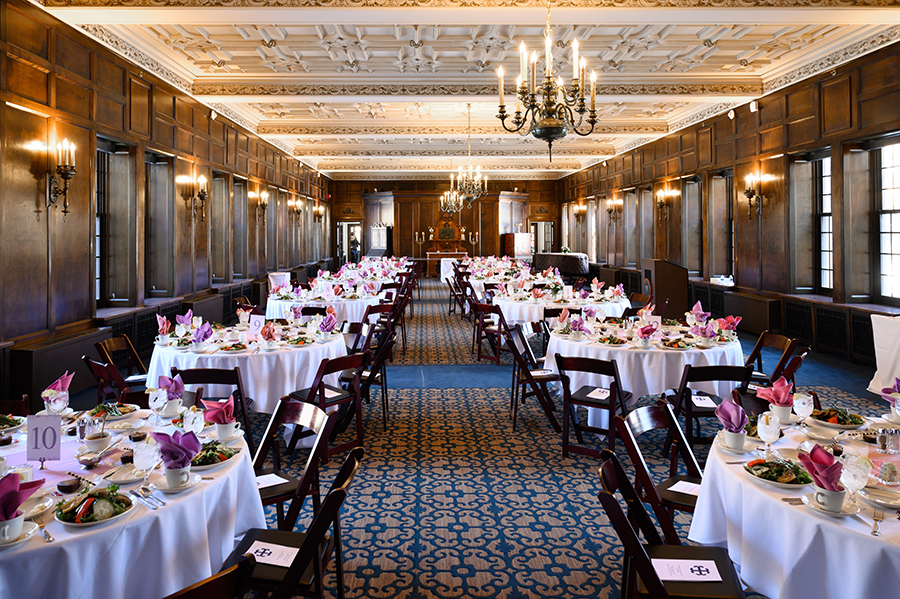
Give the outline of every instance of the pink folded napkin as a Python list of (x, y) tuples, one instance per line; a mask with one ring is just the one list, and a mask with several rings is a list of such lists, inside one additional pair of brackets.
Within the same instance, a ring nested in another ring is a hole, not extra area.
[(317, 279), (315, 278), (312, 279), (308, 281), (308, 283), (310, 286), (310, 288), (314, 288), (317, 282)]
[(770, 388), (761, 388), (757, 390), (757, 396), (768, 401), (773, 405), (780, 406), (793, 406), (792, 384), (784, 379), (784, 377), (780, 377)]
[(171, 324), (169, 320), (165, 317), (157, 314), (158, 328), (158, 333), (161, 335), (168, 335), (171, 328)]
[(184, 384), (179, 374), (173, 378), (171, 378), (164, 376), (159, 376), (158, 381), (158, 388), (166, 390), (167, 396), (167, 400), (171, 401), (180, 398), (184, 391)]
[(744, 432), (744, 429), (748, 422), (748, 418), (744, 410), (741, 406), (730, 400), (726, 399), (716, 408), (715, 413), (717, 417), (722, 424), (725, 431), (736, 433)]
[(49, 391), (63, 392), (68, 390), (75, 373), (74, 372), (70, 374), (66, 370), (65, 373), (45, 389)]
[(325, 318), (322, 321), (319, 326), (319, 330), (323, 332), (328, 333), (332, 332), (335, 328), (337, 324), (337, 320), (334, 314), (327, 314)]
[(18, 511), (20, 506), (26, 500), (34, 493), (41, 488), (46, 479), (42, 479), (28, 482), (22, 482), (18, 473), (14, 472), (10, 472), (0, 480), (0, 521), (7, 521), (15, 518), (19, 515)]
[(897, 406), (896, 402), (900, 399), (900, 378), (895, 378), (895, 384), (891, 387), (881, 389), (881, 397), (892, 406)]
[(342, 295), (343, 291), (342, 287), (339, 285), (335, 285), (333, 288), (333, 295), (338, 296)]
[(230, 396), (227, 401), (223, 402), (211, 401), (202, 401), (205, 408), (204, 417), (206, 421), (216, 424), (229, 424), (235, 421), (234, 414), (234, 401), (233, 396)]
[(711, 339), (717, 337), (717, 332), (715, 324), (712, 322), (708, 322), (705, 324), (697, 324), (688, 331), (692, 334), (701, 337)]
[(567, 308), (563, 308), (561, 312), (558, 317), (557, 317), (560, 324), (564, 324), (567, 320), (569, 316), (569, 312)]
[(743, 318), (739, 316), (737, 317), (730, 315), (723, 319), (718, 319), (718, 323), (719, 329), (729, 331), (734, 331), (742, 319)]
[(636, 334), (641, 339), (649, 339), (657, 332), (659, 325), (655, 321), (649, 325), (643, 327), (638, 330)]
[(526, 281), (523, 279), (518, 282), (517, 287), (519, 289), (523, 289), (525, 285)]
[(267, 322), (263, 327), (260, 332), (260, 337), (264, 340), (276, 340), (274, 322)]
[(193, 337), (194, 342), (202, 343), (212, 336), (212, 328), (208, 322), (204, 322), (199, 328), (195, 330)]
[(595, 277), (591, 283), (591, 287), (592, 291), (596, 293), (600, 292), (602, 288), (605, 284), (605, 282), (601, 282)]
[(842, 489), (839, 484), (842, 471), (842, 464), (823, 448), (816, 444), (810, 453), (799, 453), (799, 459), (811, 476), (816, 486), (829, 491), (841, 491)]
[(196, 435), (192, 432), (185, 433), (176, 430), (171, 436), (165, 433), (151, 432), (152, 437), (160, 447), (163, 464), (168, 469), (179, 469), (189, 466), (194, 456), (201, 450), (202, 446)]
[(693, 314), (697, 323), (704, 323), (710, 318), (710, 313), (703, 311), (700, 300), (699, 302), (698, 300), (689, 313)]
[(625, 297), (625, 292), (623, 284), (619, 284), (612, 288), (612, 293), (613, 297), (620, 298)]
[(646, 306), (638, 310), (638, 315), (642, 320), (646, 320), (647, 316), (652, 316), (655, 309), (655, 305), (651, 304), (647, 304)]
[(327, 274), (327, 271), (319, 269), (317, 272), (317, 277), (321, 277), (326, 274)]
[(326, 309), (326, 315), (334, 315), (336, 318), (336, 309), (332, 306), (328, 306)]
[(543, 289), (539, 288), (534, 288), (533, 287), (532, 292), (533, 297), (538, 299), (542, 297), (543, 297), (544, 293)]
[(186, 327), (191, 327), (192, 323), (193, 314), (191, 309), (189, 309), (184, 316), (176, 315), (176, 323), (182, 325)]
[(542, 272), (542, 276), (546, 278), (547, 277), (548, 277), (552, 274), (553, 270), (553, 268), (551, 267), (543, 271)]

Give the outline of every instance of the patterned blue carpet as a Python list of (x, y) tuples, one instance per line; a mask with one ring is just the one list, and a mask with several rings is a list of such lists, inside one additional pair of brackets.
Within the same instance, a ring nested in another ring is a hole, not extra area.
[[(433, 298), (416, 304), (416, 317), (408, 322), (410, 347), (389, 366), (390, 418), (388, 432), (382, 431), (380, 401), (364, 406), (367, 454), (342, 512), (346, 596), (383, 598), (549, 598), (618, 597), (622, 548), (598, 501), (597, 461), (583, 456), (561, 458), (561, 441), (534, 400), (520, 407), (518, 430), (513, 432), (508, 415), (510, 366), (475, 366), (469, 351), (471, 341), (469, 323), (446, 315), (446, 304), (431, 286), (426, 293)], [(883, 406), (863, 391), (816, 384), (814, 373), (824, 366), (812, 366), (801, 380), (826, 400), (868, 415), (881, 414)], [(660, 455), (659, 439), (648, 435), (642, 450), (660, 479), (669, 467)], [(675, 518), (682, 538), (688, 536), (689, 516), (683, 513)], [(341, 460), (339, 455), (323, 473), (324, 485), (329, 484)], [(329, 596), (336, 596), (333, 565), (325, 585)], [(254, 427), (258, 439), (267, 416), (255, 415)], [(298, 453), (291, 467), (300, 469), (306, 457)], [(307, 527), (309, 510), (301, 516), (297, 529)], [(629, 467), (624, 448), (619, 448), (620, 459)], [(706, 449), (698, 445), (698, 459), (704, 460)], [(640, 404), (652, 404), (652, 398), (642, 398)], [(274, 528), (274, 508), (268, 515)], [(855, 381), (851, 375), (838, 380)]]

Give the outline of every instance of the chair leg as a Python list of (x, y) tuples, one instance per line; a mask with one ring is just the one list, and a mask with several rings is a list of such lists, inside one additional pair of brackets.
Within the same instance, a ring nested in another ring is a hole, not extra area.
[(281, 529), (284, 523), (284, 511), (282, 502), (276, 503), (277, 525), (277, 529)]
[(570, 423), (570, 410), (575, 408), (574, 406), (568, 405), (564, 402), (562, 418), (562, 454), (563, 458), (568, 458), (569, 439), (568, 439)]
[(577, 407), (570, 404), (570, 409), (571, 413), (570, 416), (572, 420), (577, 442), (581, 445), (585, 445), (583, 434), (579, 422), (577, 411)]
[(335, 518), (333, 526), (334, 530), (335, 555), (334, 557), (335, 561), (337, 593), (338, 599), (344, 599), (343, 569), (342, 560), (342, 553), (340, 529), (340, 518), (338, 513)]

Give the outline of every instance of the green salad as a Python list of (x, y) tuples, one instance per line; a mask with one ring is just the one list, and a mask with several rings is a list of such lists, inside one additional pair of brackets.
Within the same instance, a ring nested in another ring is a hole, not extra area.
[(834, 424), (847, 425), (860, 425), (864, 424), (864, 419), (859, 415), (851, 413), (849, 411), (834, 407), (831, 407), (823, 410), (814, 410), (811, 415), (813, 419)]
[(66, 523), (83, 524), (105, 520), (126, 512), (133, 506), (130, 499), (123, 495), (118, 494), (119, 487), (115, 485), (110, 485), (103, 489), (85, 490), (73, 498), (59, 502), (56, 509), (56, 517), (61, 521)]
[(744, 468), (748, 472), (755, 477), (774, 482), (785, 484), (805, 485), (813, 482), (811, 477), (805, 469), (799, 465), (787, 460), (771, 462), (763, 459), (759, 459), (748, 463)]
[(598, 343), (609, 345), (624, 345), (626, 342), (626, 340), (615, 335), (605, 335), (607, 336), (602, 336), (598, 339)]
[(0, 414), (0, 429), (12, 427), (17, 426), (21, 423), (18, 418), (12, 415), (6, 415)]
[(201, 450), (193, 459), (191, 463), (192, 466), (201, 466), (212, 465), (224, 462), (236, 455), (237, 451), (217, 441), (210, 441), (203, 444)]

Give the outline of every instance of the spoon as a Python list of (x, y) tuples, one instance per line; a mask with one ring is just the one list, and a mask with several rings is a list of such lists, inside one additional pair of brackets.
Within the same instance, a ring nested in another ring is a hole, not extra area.
[(100, 460), (112, 450), (121, 441), (121, 437), (106, 448), (100, 452), (88, 451), (82, 453), (75, 456), (78, 462), (83, 465), (86, 469), (90, 469), (99, 464)]
[(149, 486), (142, 485), (138, 488), (138, 492), (145, 498), (156, 502), (163, 506), (167, 506), (167, 503), (161, 499), (153, 495), (152, 494), (152, 489), (149, 488)]

